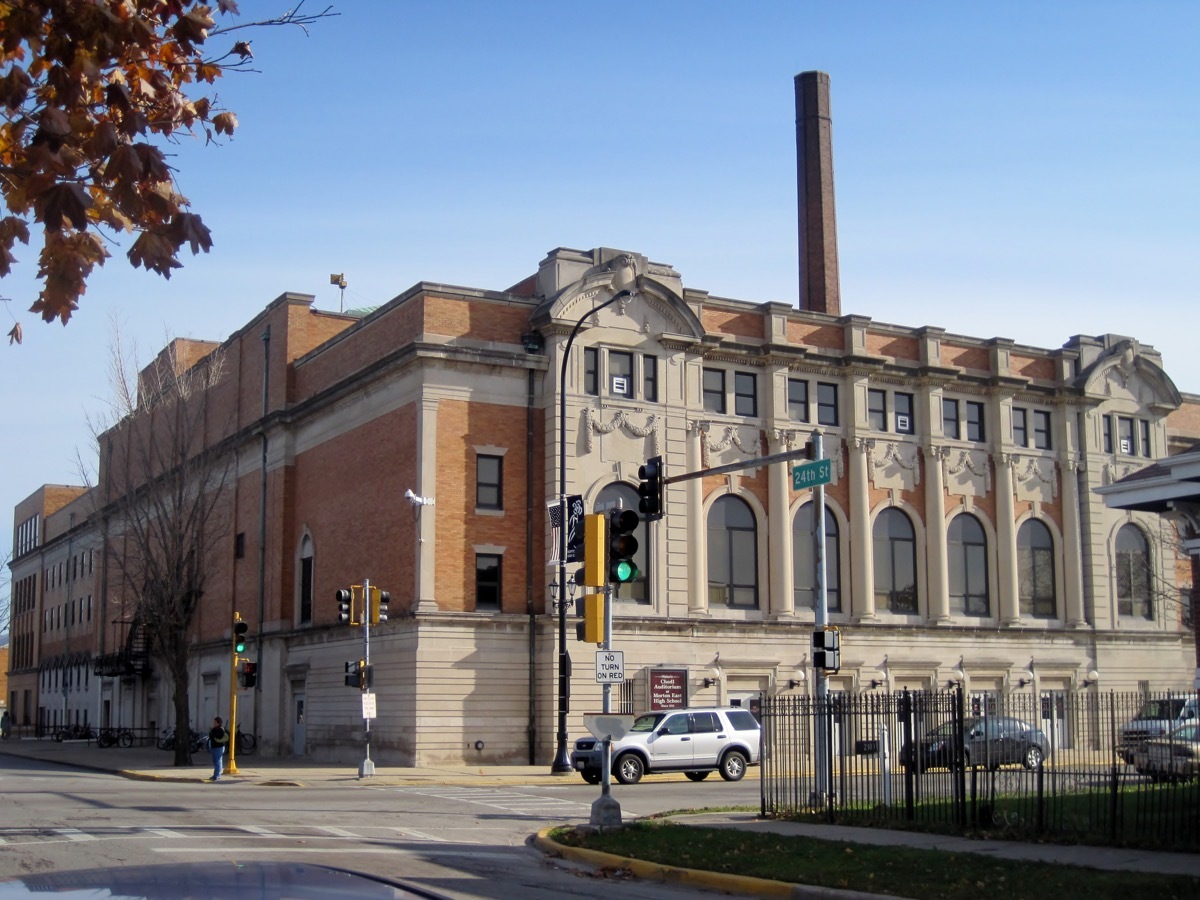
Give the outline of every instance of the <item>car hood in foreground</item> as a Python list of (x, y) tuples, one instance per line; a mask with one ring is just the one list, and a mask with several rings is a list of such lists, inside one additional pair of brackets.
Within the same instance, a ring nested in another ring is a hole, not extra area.
[(446, 900), (445, 896), (413, 886), (386, 881), (344, 870), (290, 862), (246, 862), (214, 862), (102, 868), (31, 874), (0, 882), (0, 900), (60, 894), (79, 900), (119, 897), (130, 900), (282, 900), (399, 900), (410, 898)]

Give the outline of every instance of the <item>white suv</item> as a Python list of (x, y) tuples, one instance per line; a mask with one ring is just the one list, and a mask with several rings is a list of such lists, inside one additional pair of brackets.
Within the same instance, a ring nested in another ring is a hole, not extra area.
[[(758, 764), (760, 752), (760, 724), (749, 711), (741, 708), (704, 708), (660, 711), (638, 716), (628, 734), (612, 743), (612, 774), (623, 784), (635, 784), (647, 773), (682, 771), (692, 781), (702, 781), (711, 771), (718, 771), (726, 781), (738, 781), (743, 777), (748, 766)], [(588, 783), (596, 784), (602, 780), (603, 743), (591, 736), (576, 740), (571, 758), (573, 766)]]

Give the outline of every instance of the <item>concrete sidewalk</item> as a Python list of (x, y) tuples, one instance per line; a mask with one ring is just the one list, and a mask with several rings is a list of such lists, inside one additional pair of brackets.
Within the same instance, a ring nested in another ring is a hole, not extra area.
[[(679, 823), (731, 828), (882, 846), (900, 846), (946, 853), (972, 853), (998, 858), (1075, 865), (1104, 870), (1142, 871), (1200, 877), (1200, 855), (1105, 847), (981, 840), (908, 831), (763, 820), (751, 813), (708, 813), (674, 817)], [(547, 766), (454, 766), (411, 768), (376, 765), (375, 775), (362, 780), (358, 775), (358, 763), (341, 765), (311, 764), (303, 760), (253, 755), (237, 756), (238, 774), (227, 776), (231, 782), (286, 786), (347, 783), (390, 785), (474, 785), (478, 786), (557, 785), (579, 781), (576, 774), (553, 775)], [(173, 754), (153, 748), (98, 748), (94, 743), (15, 739), (0, 743), (0, 753), (87, 769), (117, 773), (129, 778), (202, 783), (210, 773), (210, 757), (204, 750), (192, 756), (197, 763), (190, 768), (173, 767)], [(545, 850), (594, 865), (611, 866), (627, 862), (590, 851), (575, 851), (550, 842), (541, 834), (537, 843)], [(651, 776), (654, 780), (685, 780), (683, 775)], [(760, 888), (737, 892), (762, 893)]]

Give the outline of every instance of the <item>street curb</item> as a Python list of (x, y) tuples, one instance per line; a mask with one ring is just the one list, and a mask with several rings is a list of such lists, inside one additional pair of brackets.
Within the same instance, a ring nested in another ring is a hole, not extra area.
[(639, 878), (673, 884), (772, 898), (794, 898), (798, 900), (884, 900), (891, 896), (807, 885), (795, 884), (753, 877), (670, 866), (559, 844), (550, 837), (550, 832), (562, 826), (550, 826), (539, 831), (533, 838), (533, 845), (544, 853), (603, 869), (616, 869), (625, 870)]

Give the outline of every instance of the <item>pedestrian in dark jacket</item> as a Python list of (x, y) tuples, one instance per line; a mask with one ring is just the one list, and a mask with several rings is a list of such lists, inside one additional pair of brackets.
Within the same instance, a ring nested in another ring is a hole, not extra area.
[(209, 733), (209, 747), (212, 757), (214, 769), (213, 774), (209, 781), (220, 781), (223, 770), (223, 761), (226, 747), (229, 742), (229, 732), (223, 728), (223, 720), (219, 717), (214, 717), (213, 726)]

